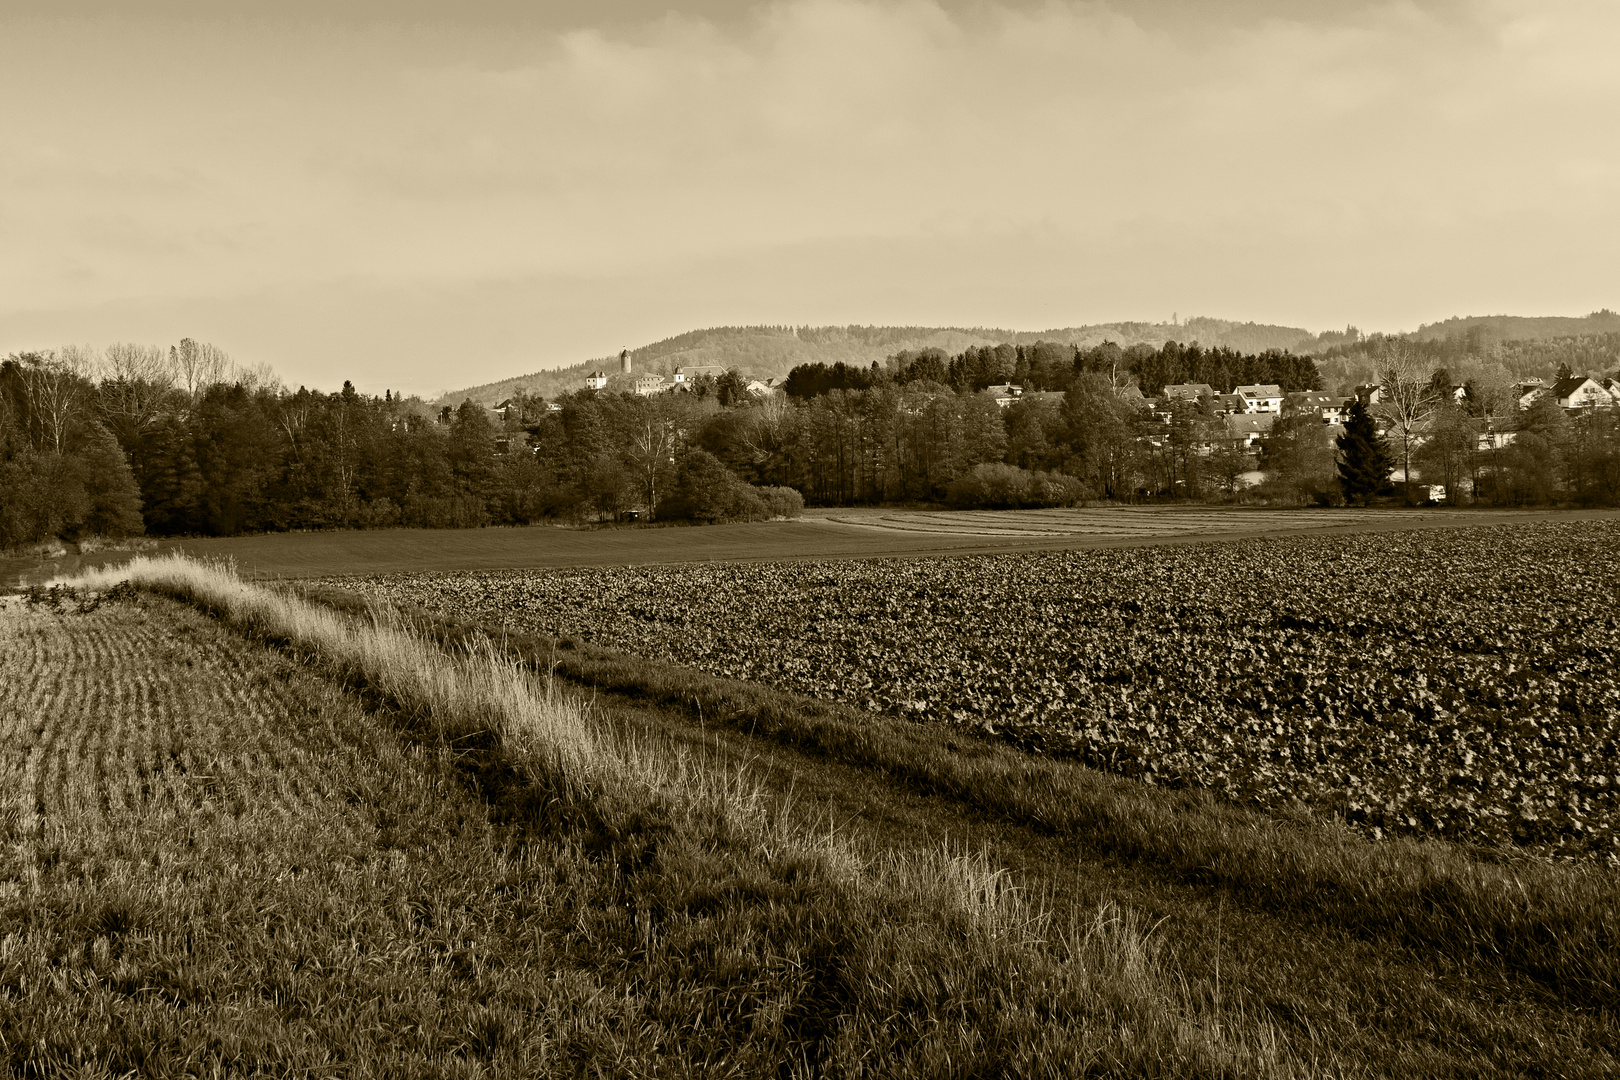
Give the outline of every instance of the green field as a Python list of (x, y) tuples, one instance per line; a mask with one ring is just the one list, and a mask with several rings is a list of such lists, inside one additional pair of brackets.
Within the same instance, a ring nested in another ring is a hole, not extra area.
[[(1135, 546), (1248, 537), (1457, 527), (1510, 521), (1616, 518), (1620, 511), (1337, 510), (1275, 510), (1240, 508), (1122, 507), (1037, 511), (938, 511), (865, 508), (809, 511), (802, 520), (692, 527), (569, 528), (545, 526), (467, 530), (407, 529), (270, 534), (246, 537), (167, 540), (157, 543), (157, 552), (179, 551), (200, 558), (230, 560), (247, 576), (299, 578), (376, 573), (555, 568), (580, 566), (900, 557)], [(104, 552), (55, 560), (0, 559), (0, 586), (47, 582), (59, 576), (127, 560), (127, 553)]]

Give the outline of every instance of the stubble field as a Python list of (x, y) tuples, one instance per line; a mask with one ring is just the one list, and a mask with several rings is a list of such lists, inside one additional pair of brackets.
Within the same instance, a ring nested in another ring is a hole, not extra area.
[(1339, 816), (1372, 835), (1427, 835), (1569, 857), (1616, 861), (1620, 808), (1620, 527), (1614, 521), (1563, 521), (1422, 532), (1290, 538), (1131, 550), (1037, 552), (924, 560), (625, 567), (551, 571), (382, 576), (345, 583), (457, 615), (553, 634), (921, 720), (993, 732), (1038, 752), (1060, 754), (1155, 784), (1197, 785), (1273, 811)]

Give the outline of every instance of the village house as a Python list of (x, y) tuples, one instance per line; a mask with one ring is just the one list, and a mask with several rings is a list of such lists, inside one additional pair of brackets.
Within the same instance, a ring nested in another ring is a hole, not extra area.
[(1258, 442), (1270, 434), (1278, 415), (1277, 413), (1231, 414), (1223, 418), (1225, 436), (1223, 442), (1245, 450), (1253, 449)]
[(1527, 409), (1539, 398), (1549, 391), (1549, 387), (1538, 380), (1534, 382), (1519, 384), (1513, 387), (1511, 393), (1518, 409)]
[(1204, 399), (1206, 408), (1212, 416), (1217, 417), (1245, 412), (1243, 399), (1238, 394), (1218, 394), (1211, 398)]
[(1319, 391), (1305, 391), (1286, 394), (1282, 410), (1283, 416), (1314, 415), (1327, 424), (1342, 423), (1353, 400)]
[(1602, 407), (1609, 407), (1615, 405), (1615, 399), (1603, 385), (1588, 377), (1573, 375), (1559, 381), (1550, 388), (1549, 392), (1560, 407), (1567, 409)]
[(717, 378), (725, 373), (726, 369), (719, 365), (690, 365), (676, 367), (674, 373), (674, 383), (679, 384), (688, 384), (706, 376), (713, 378)]
[(585, 388), (589, 390), (604, 390), (607, 386), (609, 377), (605, 372), (599, 371), (592, 371), (586, 376), (585, 383)]
[(1483, 429), (1475, 434), (1475, 449), (1481, 451), (1499, 449), (1512, 443), (1518, 432), (1497, 426), (1502, 422), (1495, 419), (1488, 419)]
[(1279, 384), (1252, 384), (1236, 386), (1233, 392), (1243, 403), (1243, 413), (1280, 413), (1284, 398), (1284, 394)]
[(999, 408), (1005, 409), (1022, 396), (1024, 387), (1011, 384), (998, 384), (987, 387), (985, 392), (993, 396)]
[(1168, 401), (1183, 400), (1196, 403), (1203, 399), (1216, 397), (1217, 393), (1212, 385), (1205, 383), (1190, 383), (1186, 384), (1169, 384), (1164, 387), (1162, 396)]

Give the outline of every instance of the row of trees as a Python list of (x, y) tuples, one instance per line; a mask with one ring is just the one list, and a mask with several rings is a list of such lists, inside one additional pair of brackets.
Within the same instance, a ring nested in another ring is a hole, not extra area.
[[(401, 525), (455, 527), (622, 515), (631, 509), (710, 520), (792, 514), (802, 498), (821, 504), (951, 500), (960, 505), (1056, 505), (1080, 499), (1201, 498), (1234, 493), (1256, 466), (1267, 476), (1263, 492), (1288, 501), (1375, 497), (1382, 488), (1341, 484), (1346, 454), (1314, 415), (1281, 419), (1255, 455), (1226, 439), (1222, 423), (1188, 402), (1149, 417), (1121, 390), (1145, 374), (1191, 382), (1233, 357), (1190, 349), (1080, 350), (1043, 344), (966, 351), (955, 357), (899, 354), (887, 368), (795, 372), (806, 388), (827, 377), (852, 381), (792, 397), (756, 400), (734, 376), (694, 393), (642, 396), (586, 391), (522, 403), (501, 422), (475, 402), (439, 411), (416, 399), (284, 388), (264, 373), (239, 370), (217, 349), (188, 340), (167, 351), (133, 346), (14, 356), (0, 364), (0, 546), (95, 534), (205, 534)], [(1620, 502), (1620, 425), (1615, 410), (1569, 416), (1549, 401), (1517, 413), (1508, 372), (1477, 363), (1456, 375), (1421, 354), (1390, 349), (1379, 359), (1383, 399), (1375, 408), (1392, 466), (1495, 503)], [(1031, 393), (1004, 409), (972, 386), (1010, 373), (1011, 378), (1059, 392)], [(1242, 369), (1243, 380), (1281, 381), (1281, 367)], [(1284, 387), (1314, 384), (1313, 374), (1297, 369)], [(1238, 358), (1245, 364), (1295, 364), (1277, 356)], [(1467, 388), (1460, 400), (1451, 392), (1455, 376)]]
[(341, 392), (288, 391), (263, 372), (240, 369), (219, 349), (187, 340), (168, 350), (118, 344), (101, 353), (75, 349), (13, 356), (0, 365), (0, 546), (93, 533), (114, 537), (132, 533), (229, 535), (241, 532), (405, 524), (437, 527), (533, 520), (538, 469), (531, 454), (496, 455), (497, 433), (485, 408), (471, 404), (442, 419), (420, 401), (360, 395), (346, 382)]
[[(794, 487), (812, 502), (835, 505), (948, 499), (953, 484), (979, 466), (997, 464), (1074, 479), (1087, 498), (1135, 498), (1145, 495), (1197, 496), (1236, 486), (1236, 477), (1253, 466), (1253, 457), (1222, 443), (1225, 434), (1218, 421), (1200, 415), (1194, 404), (1179, 408), (1171, 425), (1152, 423), (1099, 372), (1080, 372), (1064, 394), (1026, 396), (1002, 410), (988, 394), (959, 394), (933, 381), (883, 382), (864, 390), (834, 390), (801, 402), (771, 401), (718, 414), (701, 432), (701, 442), (738, 474), (754, 482)], [(1074, 486), (1030, 488), (1053, 493), (1048, 497), (1018, 497), (1014, 502), (1061, 504), (1077, 498)]]
[(1158, 396), (1166, 385), (1205, 382), (1221, 393), (1230, 393), (1237, 384), (1278, 384), (1287, 392), (1321, 389), (1321, 377), (1311, 358), (1277, 350), (1254, 354), (1171, 341), (1158, 348), (1142, 344), (1123, 348), (1109, 341), (1091, 348), (1046, 342), (1026, 346), (1004, 345), (970, 348), (952, 357), (938, 349), (904, 351), (891, 358), (888, 369), (824, 369), (824, 365), (809, 365), (791, 372), (786, 388), (789, 396), (803, 398), (834, 389), (865, 389), (886, 379), (901, 383), (933, 382), (966, 394), (1007, 382), (1037, 391), (1067, 391), (1080, 374), (1101, 374), (1119, 387), (1134, 383), (1145, 395)]

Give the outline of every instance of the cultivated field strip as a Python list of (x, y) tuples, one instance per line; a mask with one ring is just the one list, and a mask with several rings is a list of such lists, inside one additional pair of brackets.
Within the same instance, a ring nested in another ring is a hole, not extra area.
[(511, 909), (479, 912), (497, 882), (521, 909), (531, 909), (553, 876), (541, 875), (530, 888), (490, 846), (487, 821), (451, 778), (425, 770), (333, 684), (179, 604), (148, 599), (143, 606), (107, 604), (88, 614), (55, 613), (0, 599), (0, 777), (6, 801), (0, 820), (0, 1073), (19, 1076), (442, 1075), (445, 1059), (502, 1060), (509, 1069), (527, 1042), (542, 1047), (557, 1018), (514, 1011), (531, 991), (529, 968), (475, 984), (469, 977), (483, 956), (515, 952), (501, 933), (479, 936), (490, 920), (513, 921)]
[(921, 720), (979, 728), (1148, 782), (1208, 787), (1262, 808), (1340, 816), (1373, 835), (1429, 835), (1607, 861), (1620, 852), (1620, 522), (1591, 521), (1100, 551), (1013, 554), (910, 561), (748, 564), (438, 575), (392, 575), (346, 584), (461, 616), (566, 637)]
[(69, 830), (78, 837), (106, 837), (153, 813), (209, 821), (221, 814), (278, 830), (325, 802), (331, 787), (315, 775), (313, 758), (286, 743), (284, 728), (290, 705), (282, 682), (261, 666), (246, 664), (243, 651), (194, 624), (153, 618), (137, 607), (112, 607), (81, 617), (30, 611), (15, 603), (0, 612), (0, 768), (13, 832), (35, 840)]

